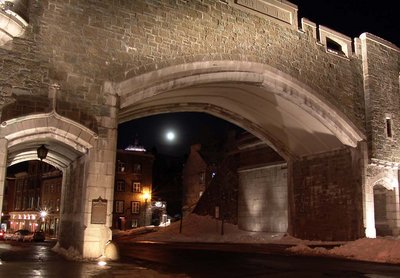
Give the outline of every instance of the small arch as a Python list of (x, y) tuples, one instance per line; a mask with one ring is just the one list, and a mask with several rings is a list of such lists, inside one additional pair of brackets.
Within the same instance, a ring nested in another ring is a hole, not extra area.
[(36, 149), (42, 144), (46, 145), (49, 150), (48, 155), (44, 161), (58, 168), (62, 169), (66, 167), (78, 157), (88, 152), (93, 146), (97, 139), (97, 134), (80, 124), (61, 116), (54, 112), (50, 113), (36, 114), (13, 119), (3, 122), (0, 127), (0, 137), (7, 140), (8, 155), (7, 164), (8, 166), (27, 160), (37, 159)]

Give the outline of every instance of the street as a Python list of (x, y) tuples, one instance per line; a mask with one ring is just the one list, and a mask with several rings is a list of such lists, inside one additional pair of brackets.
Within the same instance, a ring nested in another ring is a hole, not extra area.
[(127, 262), (141, 260), (147, 262), (146, 266), (161, 272), (169, 273), (173, 272), (186, 274), (191, 277), (316, 277), (400, 277), (400, 266), (371, 263), (320, 257), (292, 256), (284, 253), (285, 245), (223, 244), (189, 243), (165, 243), (141, 242), (131, 242), (121, 241), (119, 245), (123, 261)]
[(118, 262), (111, 262), (104, 266), (100, 266), (95, 262), (85, 262), (69, 261), (50, 250), (55, 245), (55, 241), (47, 241), (43, 243), (13, 242), (15, 241), (0, 241), (0, 278), (7, 277), (11, 278), (18, 277), (53, 277), (57, 278), (99, 277), (135, 277), (139, 278), (148, 277), (188, 277), (184, 275), (174, 275), (162, 274), (134, 263), (125, 264)]
[(110, 262), (105, 266), (100, 266), (95, 262), (76, 262), (66, 260), (50, 250), (55, 245), (55, 241), (47, 241), (43, 243), (35, 243), (0, 241), (0, 277), (229, 277), (385, 277), (400, 277), (400, 266), (343, 260), (333, 258), (292, 256), (285, 253), (285, 245), (228, 244), (135, 242), (120, 239), (116, 242), (120, 250), (121, 258), (120, 262)]

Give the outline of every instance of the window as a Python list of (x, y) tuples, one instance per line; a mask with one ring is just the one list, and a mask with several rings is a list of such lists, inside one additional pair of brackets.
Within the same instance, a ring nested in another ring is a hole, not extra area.
[(386, 134), (388, 138), (392, 138), (393, 137), (392, 124), (392, 119), (390, 117), (386, 117)]
[(115, 212), (118, 213), (123, 213), (124, 211), (124, 201), (117, 201), (119, 200), (115, 201)]
[(118, 180), (116, 186), (116, 191), (120, 192), (124, 192), (125, 190), (125, 181), (121, 180)]
[(137, 174), (141, 173), (142, 169), (142, 168), (141, 164), (137, 163), (136, 162), (133, 166), (133, 171), (136, 175)]
[(138, 219), (132, 219), (132, 223), (131, 227), (134, 228), (138, 227)]
[(125, 172), (126, 166), (125, 168), (125, 163), (119, 160), (118, 159), (117, 166), (117, 172)]
[(335, 41), (327, 37), (326, 39), (326, 43), (327, 49), (328, 51), (334, 53), (338, 55), (342, 55), (345, 56), (345, 54), (341, 45)]
[(132, 191), (138, 193), (136, 192), (141, 192), (141, 186), (140, 182), (133, 182), (132, 189)]
[(131, 210), (132, 214), (138, 214), (140, 211), (140, 202), (138, 201), (135, 201), (131, 202)]

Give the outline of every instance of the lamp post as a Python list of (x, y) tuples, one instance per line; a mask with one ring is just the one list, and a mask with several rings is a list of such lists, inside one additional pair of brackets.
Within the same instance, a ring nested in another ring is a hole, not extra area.
[(148, 215), (147, 209), (148, 211), (147, 206), (147, 202), (150, 198), (151, 200), (151, 194), (149, 190), (144, 190), (143, 193), (142, 197), (143, 197), (145, 203), (144, 206), (144, 225), (145, 227), (148, 223), (147, 222), (147, 213)]

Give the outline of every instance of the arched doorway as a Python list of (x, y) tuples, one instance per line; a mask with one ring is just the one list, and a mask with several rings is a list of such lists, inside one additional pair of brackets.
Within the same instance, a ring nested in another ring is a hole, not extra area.
[[(100, 196), (106, 200), (112, 200), (111, 189), (107, 196), (105, 188), (113, 183), (101, 184), (98, 189), (88, 185), (94, 183), (92, 171), (88, 171), (85, 167), (92, 167), (96, 160), (93, 156), (95, 152), (97, 136), (93, 131), (77, 123), (59, 115), (55, 112), (45, 114), (38, 114), (12, 119), (2, 123), (0, 130), (0, 191), (3, 195), (7, 167), (22, 162), (38, 159), (37, 149), (44, 144), (49, 151), (43, 161), (63, 171), (62, 190), (60, 204), (59, 243), (61, 247), (67, 249), (71, 247), (75, 249), (84, 257), (97, 257), (101, 254), (107, 241), (111, 239), (111, 233), (106, 222), (111, 222), (111, 219), (107, 218), (107, 211), (104, 225), (92, 225), (90, 216), (92, 200)], [(110, 164), (113, 164), (113, 152), (110, 150)], [(108, 214), (111, 215), (111, 206), (107, 206)], [(4, 200), (2, 195), (0, 201)]]
[(374, 211), (375, 227), (377, 236), (393, 236), (398, 235), (399, 228), (398, 225), (398, 204), (399, 206), (398, 194), (396, 194), (396, 188), (394, 187), (385, 186), (381, 183), (377, 183), (373, 188)]

